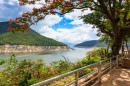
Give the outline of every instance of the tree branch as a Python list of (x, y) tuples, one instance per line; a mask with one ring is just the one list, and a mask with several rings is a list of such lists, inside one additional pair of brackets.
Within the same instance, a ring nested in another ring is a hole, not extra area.
[(103, 29), (101, 29), (101, 32), (106, 34), (110, 36), (112, 39), (113, 35), (113, 34)]
[(125, 25), (127, 20), (126, 21), (127, 15), (129, 13), (125, 12), (123, 20), (123, 25)]
[(74, 8), (77, 9), (89, 8), (92, 10), (98, 11), (102, 13), (105, 13), (103, 11), (98, 9), (87, 6), (79, 8)]
[(111, 6), (111, 0), (109, 0), (109, 5), (111, 13), (112, 15), (113, 13)]
[(130, 33), (130, 28), (128, 28), (124, 30), (124, 34), (126, 34)]
[(130, 18), (126, 20), (126, 22), (130, 22)]
[(106, 6), (105, 5), (103, 0), (98, 0), (99, 4), (100, 2), (101, 8), (104, 12), (106, 16), (110, 19), (111, 22), (115, 22), (114, 21), (112, 17), (108, 11)]
[(115, 6), (116, 0), (113, 0), (113, 14), (115, 20)]
[(119, 0), (119, 6), (121, 7), (122, 0)]

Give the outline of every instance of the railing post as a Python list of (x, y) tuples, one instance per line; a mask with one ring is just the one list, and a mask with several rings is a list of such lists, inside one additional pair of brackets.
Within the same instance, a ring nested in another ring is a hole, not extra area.
[(98, 76), (98, 86), (102, 85), (101, 84), (101, 62), (99, 63)]
[(118, 58), (119, 56), (117, 54), (116, 59), (116, 68), (118, 68)]
[(78, 86), (78, 72), (77, 71), (75, 77), (76, 83), (75, 81), (75, 86)]
[(112, 66), (112, 58), (110, 58), (110, 71), (112, 69), (111, 64)]

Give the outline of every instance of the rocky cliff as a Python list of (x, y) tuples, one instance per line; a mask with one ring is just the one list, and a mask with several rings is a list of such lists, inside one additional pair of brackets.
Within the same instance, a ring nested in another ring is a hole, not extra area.
[(16, 52), (36, 52), (49, 51), (67, 51), (74, 50), (68, 46), (36, 46), (22, 45), (2, 45), (1, 44), (0, 49), (1, 54), (3, 51), (3, 53)]

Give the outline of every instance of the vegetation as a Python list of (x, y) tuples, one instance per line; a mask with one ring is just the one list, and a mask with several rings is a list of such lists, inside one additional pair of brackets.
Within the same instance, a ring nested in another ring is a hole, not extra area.
[(0, 44), (3, 45), (7, 43), (9, 43), (11, 45), (33, 45), (48, 46), (66, 46), (66, 44), (59, 42), (50, 38), (48, 38), (39, 34), (33, 30), (29, 28), (29, 32), (23, 33), (19, 32), (11, 33), (8, 31), (7, 30), (8, 27), (10, 27), (12, 26), (7, 23), (9, 22), (0, 22)]
[(102, 48), (95, 49), (87, 52), (86, 55), (88, 55), (84, 58), (92, 59), (89, 57), (98, 56), (102, 58), (100, 59), (104, 59), (108, 58), (112, 56), (111, 51), (106, 49), (107, 48), (100, 47)]
[[(106, 42), (102, 41), (102, 39), (98, 40), (96, 40), (86, 41), (79, 44), (75, 45), (75, 47), (107, 47), (111, 44), (108, 43), (108, 45)], [(128, 47), (130, 47), (130, 43), (128, 42), (127, 46), (128, 45)], [(122, 44), (125, 46), (126, 48), (126, 45)], [(104, 39), (105, 39), (105, 38), (104, 37)], [(100, 43), (100, 41), (101, 41), (101, 42)]]
[(101, 43), (97, 40), (93, 40), (89, 41), (86, 41), (82, 43), (75, 45), (75, 47), (104, 47), (108, 46), (104, 43)]
[[(23, 12), (22, 17), (17, 18), (14, 20), (10, 20), (9, 23), (12, 24), (23, 23), (24, 25), (24, 27), (19, 27), (19, 25), (14, 25), (14, 27), (10, 28), (12, 32), (17, 31), (22, 31), (20, 32), (26, 31), (27, 27), (36, 23), (41, 20), (42, 20), (48, 15), (53, 14), (53, 15), (57, 14), (57, 13), (62, 15), (73, 11), (75, 9), (82, 9), (82, 11), (88, 10), (88, 8), (92, 10), (93, 10), (93, 12), (86, 15), (84, 15), (81, 17), (84, 21), (87, 24), (91, 24), (95, 27), (98, 28), (99, 33), (98, 36), (101, 36), (105, 34), (112, 40), (111, 43), (111, 47), (113, 55), (118, 55), (119, 53), (119, 51), (123, 43), (124, 39), (128, 38), (130, 37), (129, 32), (130, 34), (130, 13), (129, 8), (130, 10), (130, 4), (129, 0), (78, 0), (80, 1), (74, 0), (68, 0), (70, 1), (62, 0), (54, 0), (52, 1), (48, 0), (44, 0), (47, 2), (43, 4), (39, 3), (39, 4), (44, 5), (40, 8), (33, 8), (33, 12)], [(19, 0), (19, 5), (23, 6), (27, 4), (37, 4), (35, 3), (41, 0), (38, 0), (33, 1), (27, 0)], [(55, 10), (56, 9), (58, 10)]]
[(113, 55), (118, 55), (119, 53), (119, 51), (125, 39), (130, 37), (129, 32), (130, 34), (130, 30), (129, 21), (130, 18), (129, 13), (130, 15), (129, 8), (126, 6), (130, 5), (130, 2), (127, 0), (108, 0), (104, 1), (98, 0), (94, 7), (97, 7), (95, 11), (86, 15), (81, 16), (81, 20), (82, 18), (83, 20), (87, 25), (88, 23), (93, 25), (95, 27), (93, 28), (98, 28), (98, 34), (96, 34), (102, 38), (106, 38), (105, 39), (104, 41), (108, 41), (106, 43), (110, 46), (112, 51)]
[[(74, 63), (71, 63), (68, 59), (63, 56), (65, 60), (55, 61), (51, 63), (50, 62), (51, 66), (46, 66), (43, 60), (39, 59), (37, 61), (29, 60), (31, 59), (27, 60), (25, 58), (25, 60), (18, 62), (16, 59), (15, 55), (13, 54), (9, 60), (8, 59), (8, 64), (4, 70), (0, 71), (0, 85), (5, 86), (28, 86), (35, 83), (51, 78), (56, 76), (67, 72), (70, 71), (74, 70), (93, 63), (98, 62), (102, 59), (102, 54), (96, 54), (99, 53), (103, 53), (104, 56), (106, 56), (102, 51), (105, 49), (103, 48), (99, 49), (97, 49), (93, 50), (96, 51), (92, 54), (95, 54), (89, 58), (91, 59), (88, 59), (88, 56), (87, 56), (81, 60)], [(56, 84), (56, 83), (62, 85), (63, 85), (67, 82), (69, 82), (73, 81), (75, 76), (73, 75), (71, 75), (61, 80), (54, 82), (48, 85), (52, 86)], [(94, 70), (94, 67), (90, 68), (88, 68), (79, 72), (79, 76), (82, 76)], [(87, 55), (91, 55), (90, 52), (94, 52), (92, 51), (91, 51), (87, 53), (89, 54)], [(103, 58), (104, 60), (104, 57)]]

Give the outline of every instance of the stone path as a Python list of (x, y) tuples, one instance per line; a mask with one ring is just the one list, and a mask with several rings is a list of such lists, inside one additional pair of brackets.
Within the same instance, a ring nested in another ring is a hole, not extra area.
[(100, 86), (130, 86), (130, 68), (117, 68), (119, 69), (114, 69), (112, 72), (102, 79), (102, 85)]

